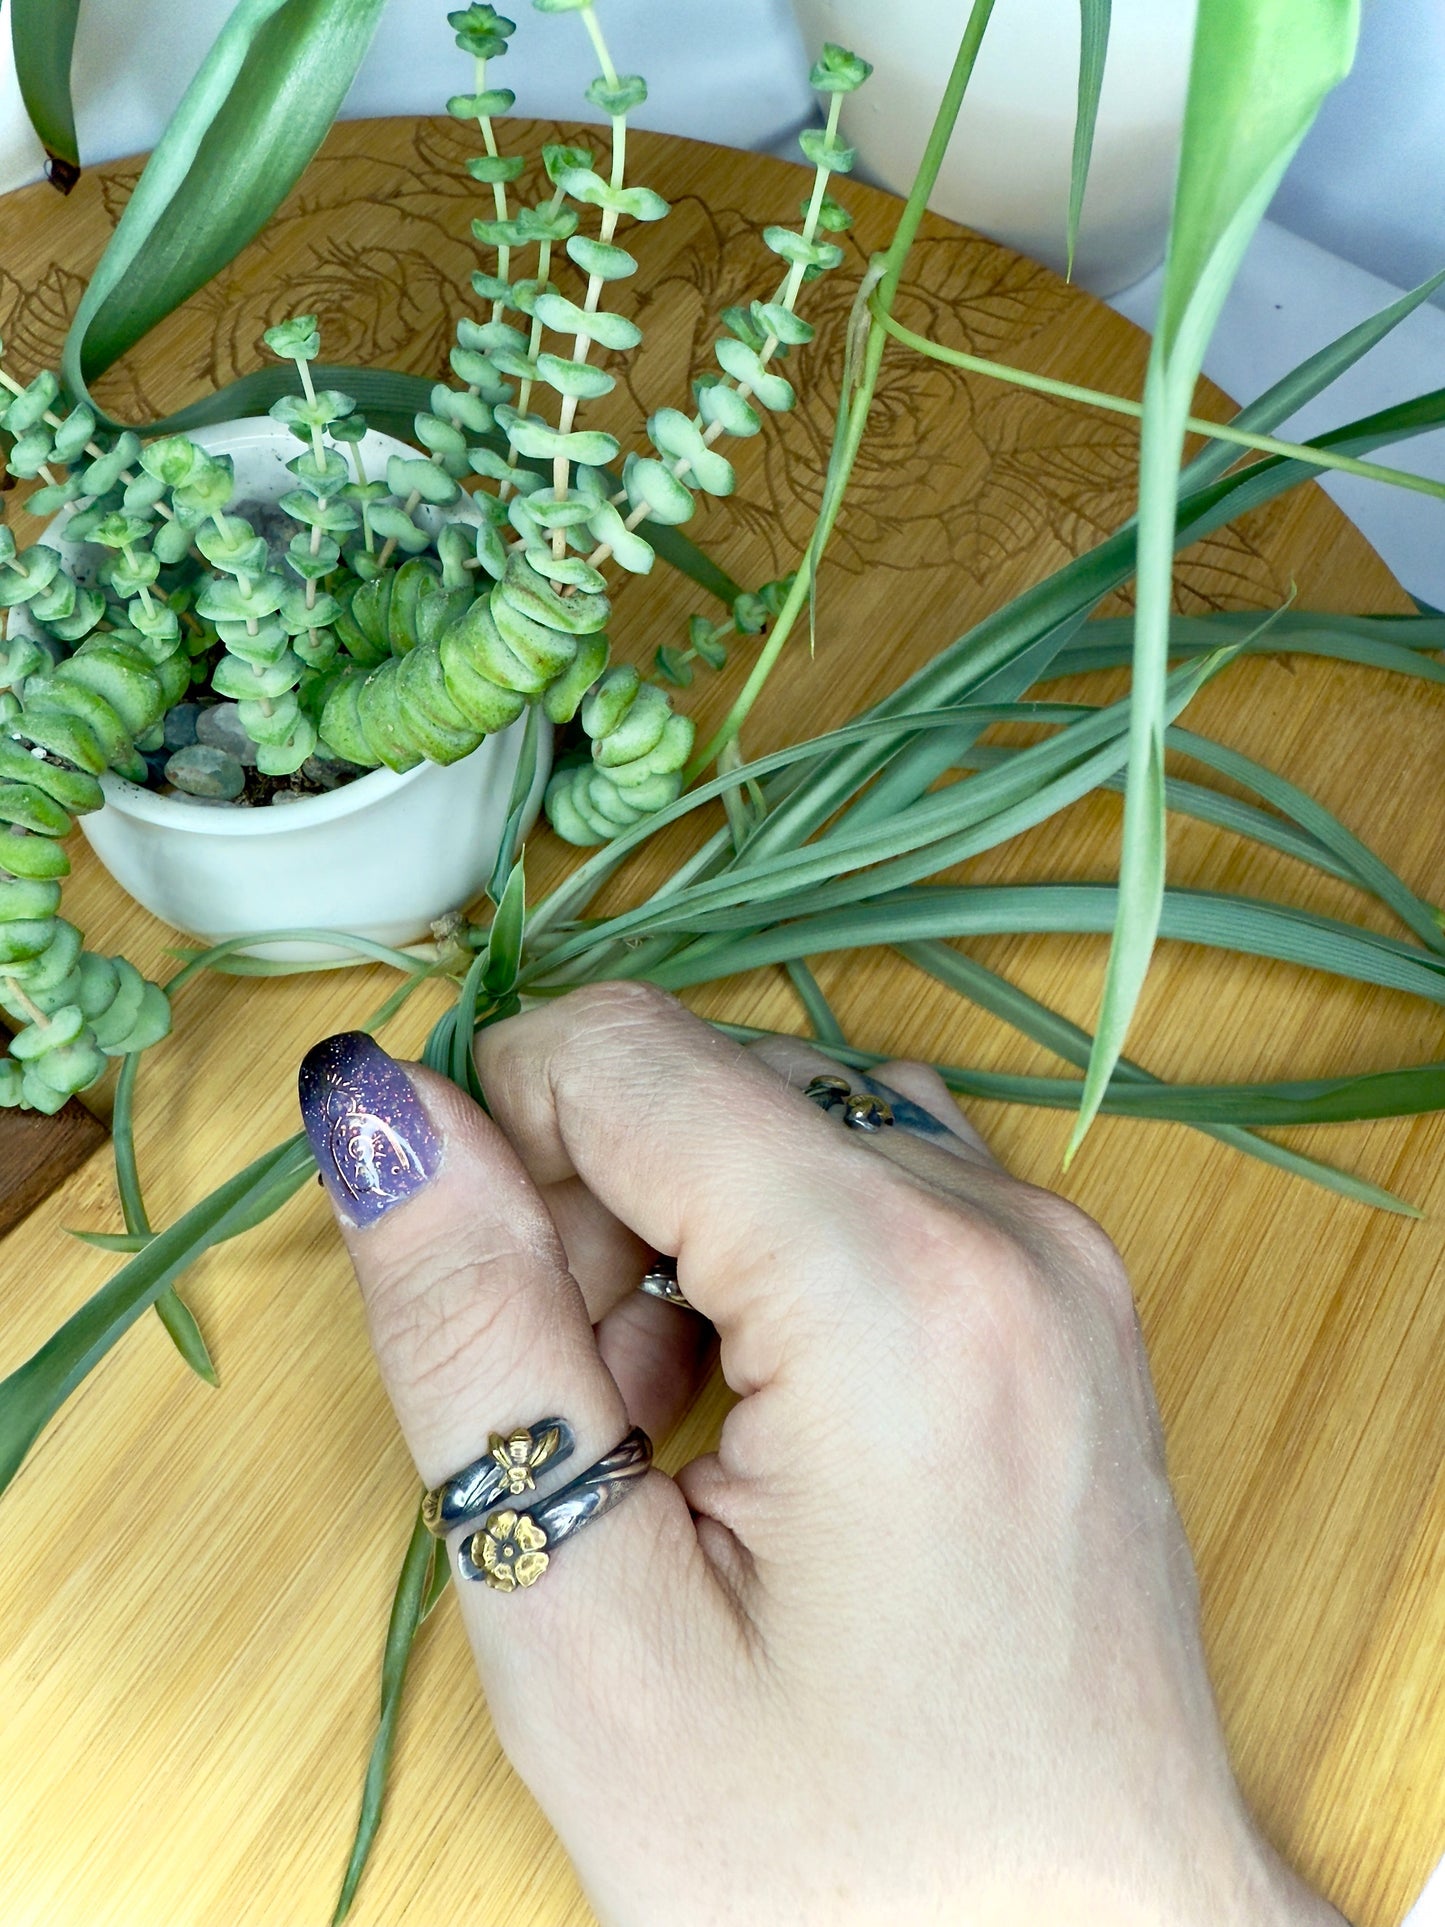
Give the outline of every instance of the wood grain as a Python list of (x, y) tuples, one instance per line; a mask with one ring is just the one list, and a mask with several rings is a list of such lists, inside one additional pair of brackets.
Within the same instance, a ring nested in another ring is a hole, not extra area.
[[(0, 1509), (0, 1887), (7, 1927), (288, 1927), (329, 1917), (374, 1717), (378, 1648), (416, 1488), (368, 1355), (351, 1277), (320, 1197), (311, 1188), (276, 1220), (196, 1270), (189, 1291), (225, 1381), (217, 1395), (188, 1375), (154, 1320), (144, 1320), (52, 1425)], [(1402, 1190), (1431, 1215), (1409, 1223), (1329, 1198), (1177, 1127), (1104, 1120), (1064, 1182), (1065, 1117), (979, 1105), (977, 1119), (1015, 1170), (1066, 1190), (1108, 1226), (1131, 1263), (1159, 1386), (1180, 1499), (1198, 1554), (1212, 1664), (1243, 1785), (1274, 1840), (1363, 1927), (1397, 1922), (1445, 1844), (1441, 1651), (1445, 1636), (1445, 1296), (1439, 1289), (1445, 1128), (1438, 1117), (1295, 1133), (1293, 1141)], [(749, 740), (758, 749), (846, 717), (1023, 585), (1083, 548), (1130, 511), (1134, 430), (890, 354), (868, 449), (822, 580), (816, 654), (801, 646), (782, 664)], [(342, 126), (264, 238), (105, 384), (120, 411), (169, 407), (260, 362), (259, 331), (289, 311), (317, 309), (328, 359), (366, 358), (437, 374), (466, 291), (475, 190), (455, 172), (466, 141), (449, 121)], [(583, 1927), (590, 1917), (562, 1852), (496, 1749), (450, 1604), (425, 1630), (398, 1747), (392, 1802), (354, 1917), (361, 1927)], [(1189, 721), (1286, 771), (1336, 809), (1429, 897), (1440, 870), (1445, 711), (1439, 691), (1334, 664), (1259, 659), (1212, 684)], [(379, 1001), (385, 973), (369, 970), (265, 983), (210, 979), (183, 993), (176, 1032), (142, 1077), (138, 1150), (158, 1223), (294, 1126), (293, 1067), (306, 1045)], [(1164, 945), (1130, 1050), (1164, 1076), (1238, 1078), (1367, 1069), (1439, 1055), (1436, 1011), (1289, 968)], [(675, 219), (637, 237), (646, 348), (613, 399), (616, 415), (683, 399), (723, 302), (765, 293), (773, 271), (749, 229), (794, 213), (804, 179), (777, 162), (638, 135), (635, 173), (674, 200)], [(930, 219), (918, 247), (904, 320), (1068, 379), (1138, 393), (1147, 344), (1127, 323), (1020, 258)], [(892, 203), (858, 188), (850, 268), (818, 288), (819, 339), (799, 357), (800, 410), (738, 451), (738, 496), (699, 530), (739, 578), (754, 583), (792, 564), (821, 483), (850, 277), (888, 230)], [(1409, 606), (1358, 534), (1311, 488), (1188, 553), (1179, 573), (1185, 607), (1271, 606), (1296, 582), (1303, 607), (1390, 611)], [(37, 187), (0, 202), (0, 326), (17, 369), (54, 359), (67, 313), (136, 174), (125, 164), (85, 179), (66, 202)], [(1058, 1067), (885, 953), (822, 959), (818, 972), (858, 1044), (1015, 1070)], [(102, 1161), (92, 1160), (4, 1241), (2, 1368), (18, 1363), (113, 1268), (64, 1237), (65, 1225), (119, 1226)], [(1344, 887), (1192, 823), (1171, 829), (1172, 875), (1197, 884), (1276, 896), (1390, 927)], [(1107, 877), (1117, 859), (1118, 801), (1098, 797), (970, 867), (969, 877)], [(1097, 1008), (1104, 940), (990, 939), (975, 952), (1080, 1022)], [(174, 936), (126, 901), (80, 847), (67, 901), (78, 922), (155, 973)], [(700, 606), (688, 585), (663, 570), (619, 595), (618, 647), (640, 664)], [(791, 1029), (802, 1020), (773, 975), (699, 992), (698, 1010)], [(724, 1409), (714, 1386), (670, 1446), (675, 1458), (701, 1448)], [(727, 674), (685, 698), (706, 727), (746, 668), (743, 650)], [(418, 997), (387, 1041), (413, 1051), (443, 1000)], [(562, 875), (572, 858), (540, 834), (529, 856), (538, 890)]]

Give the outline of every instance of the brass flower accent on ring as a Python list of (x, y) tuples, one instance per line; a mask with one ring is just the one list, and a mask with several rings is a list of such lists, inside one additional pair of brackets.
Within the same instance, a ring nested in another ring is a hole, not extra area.
[(473, 1536), (470, 1549), (472, 1560), (483, 1569), (486, 1585), (495, 1590), (509, 1594), (519, 1587), (530, 1587), (543, 1575), (549, 1563), (546, 1533), (528, 1514), (507, 1510), (492, 1514), (484, 1527)]

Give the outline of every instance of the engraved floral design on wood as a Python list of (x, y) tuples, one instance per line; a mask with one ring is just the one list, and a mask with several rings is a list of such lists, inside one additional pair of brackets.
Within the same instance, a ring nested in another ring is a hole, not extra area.
[[(259, 240), (98, 385), (103, 400), (128, 419), (151, 417), (265, 364), (261, 332), (297, 310), (318, 314), (328, 362), (359, 362), (444, 379), (455, 318), (478, 307), (468, 279), (479, 258), (469, 227), (480, 202), (463, 169), (471, 134), (446, 118), (341, 125)], [(830, 553), (829, 570), (852, 580), (880, 570), (905, 569), (947, 625), (962, 606), (992, 605), (1117, 527), (1132, 511), (1137, 434), (1134, 423), (1060, 404), (891, 349), (884, 361), (871, 423)], [(778, 265), (757, 237), (763, 223), (791, 219), (805, 179), (769, 158), (638, 134), (637, 173), (673, 200), (670, 220), (628, 233), (641, 268), (627, 290), (646, 335), (640, 353), (614, 362), (619, 388), (588, 415), (633, 445), (639, 421), (658, 406), (685, 404), (692, 375), (707, 367), (722, 307), (772, 293)], [(750, 581), (794, 567), (820, 499), (838, 397), (843, 335), (858, 273), (889, 232), (893, 203), (851, 182), (844, 191), (859, 220), (846, 239), (851, 268), (814, 284), (804, 305), (817, 337), (783, 365), (801, 401), (748, 443), (730, 445), (738, 489), (723, 511), (698, 518), (699, 537), (727, 557), (744, 552)], [(898, 313), (906, 325), (971, 351), (1087, 378), (1088, 368), (1069, 361), (1071, 322), (1089, 304), (1045, 268), (941, 221), (925, 220)], [(55, 360), (83, 279), (130, 194), (139, 163), (121, 162), (82, 179), (67, 208), (74, 252), (28, 268), (0, 273), (0, 328), (15, 344), (17, 367)], [(1204, 543), (1180, 560), (1179, 605), (1190, 610), (1279, 602), (1289, 586), (1245, 526)], [(604, 133), (581, 125), (521, 121), (508, 134), (530, 164), (520, 189), (541, 192), (540, 148), (551, 139), (596, 146)]]

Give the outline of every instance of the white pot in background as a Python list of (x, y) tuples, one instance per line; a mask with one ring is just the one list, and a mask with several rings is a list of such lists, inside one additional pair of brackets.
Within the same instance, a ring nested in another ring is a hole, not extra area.
[[(87, 840), (120, 886), (160, 919), (208, 942), (290, 927), (332, 929), (398, 945), (427, 935), (432, 920), (477, 898), (492, 873), (522, 744), (525, 717), (457, 763), (445, 767), (424, 763), (401, 775), (382, 768), (330, 793), (275, 807), (221, 808), (174, 800), (108, 773), (102, 779), (106, 806), (79, 820)], [(288, 431), (266, 417), (194, 431), (190, 439), (207, 449), (233, 456), (237, 502), (277, 500), (295, 481), (283, 465), (301, 446)], [(389, 454), (417, 451), (374, 430), (359, 445), (368, 474), (382, 473)], [(343, 957), (318, 943), (249, 945), (250, 953), (288, 959)], [(540, 807), (550, 757), (551, 727), (541, 718), (543, 752), (523, 823), (530, 829)], [(77, 551), (65, 543), (63, 514), (46, 538), (72, 561)]]
[[(1079, 0), (1000, 0), (989, 23), (930, 207), (1063, 272), (1078, 74)], [(1113, 0), (1111, 34), (1073, 278), (1098, 294), (1109, 294), (1141, 278), (1163, 258), (1182, 123), (1197, 0)], [(868, 84), (843, 102), (842, 136), (857, 148), (864, 174), (900, 195), (907, 193), (926, 142), (968, 13), (966, 0), (791, 0), (810, 56), (825, 40), (839, 43), (874, 63)]]

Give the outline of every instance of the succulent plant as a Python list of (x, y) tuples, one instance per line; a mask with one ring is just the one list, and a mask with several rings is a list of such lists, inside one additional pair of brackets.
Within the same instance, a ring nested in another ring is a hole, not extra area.
[[(0, 523), (0, 607), (10, 612), (0, 668), (0, 1006), (24, 1025), (0, 1068), (0, 1104), (52, 1110), (103, 1074), (108, 1059), (153, 1043), (170, 1025), (165, 994), (126, 964), (83, 952), (78, 931), (56, 915), (68, 863), (61, 845), (77, 814), (100, 807), (106, 771), (223, 802), (240, 794), (246, 763), (279, 780), (320, 754), (346, 773), (457, 761), (536, 702), (559, 725), (581, 711), (590, 760), (562, 768), (547, 790), (553, 826), (572, 843), (598, 843), (677, 798), (694, 733), (661, 685), (610, 659), (607, 562), (635, 575), (653, 566), (646, 526), (689, 520), (699, 495), (729, 495), (734, 474), (717, 441), (759, 432), (759, 409), (790, 409), (795, 393), (775, 365), (812, 332), (794, 310), (802, 286), (842, 258), (831, 239), (848, 221), (825, 189), (853, 160), (836, 138), (837, 102), (867, 76), (866, 63), (830, 47), (812, 73), (830, 108), (827, 127), (802, 137), (816, 174), (799, 231), (768, 227), (762, 238), (787, 266), (773, 299), (726, 312), (715, 372), (697, 378), (694, 414), (664, 407), (646, 421), (646, 448), (624, 455), (613, 435), (578, 426), (579, 408), (616, 386), (592, 355), (635, 348), (641, 331), (605, 299), (638, 265), (619, 239), (624, 224), (665, 218), (663, 197), (623, 177), (628, 115), (647, 97), (643, 80), (616, 73), (589, 0), (535, 0), (541, 10), (581, 12), (603, 68), (586, 97), (611, 122), (612, 156), (604, 174), (588, 150), (552, 144), (543, 151), (550, 192), (535, 206), (511, 198), (523, 164), (499, 151), (495, 121), (514, 97), (488, 84), (487, 62), (504, 52), (514, 24), (484, 4), (448, 15), (459, 47), (474, 60), (474, 89), (448, 102), (453, 116), (478, 125), (484, 151), (467, 164), (493, 206), (472, 228), (496, 263), (472, 279), (484, 313), (458, 320), (450, 372), (414, 419), (416, 453), (393, 453), (375, 478), (363, 466), (366, 423), (349, 394), (313, 385), (321, 342), (314, 315), (297, 315), (265, 331), (266, 348), (295, 367), (298, 387), (269, 410), (301, 442), (279, 510), (294, 531), (280, 548), (236, 502), (233, 462), (176, 432), (151, 440), (102, 428), (86, 402), (64, 410), (60, 378), (45, 370), (24, 385), (0, 369), (11, 472), (41, 482), (26, 504), (32, 514), (62, 514), (65, 544), (104, 551), (92, 581), (47, 542), (22, 551)], [(720, 662), (723, 634), (758, 632), (775, 586), (736, 605), (731, 625), (693, 625), (688, 648), (659, 658), (666, 681), (682, 683), (694, 660)], [(202, 744), (168, 741), (166, 717), (198, 696), (220, 700), (230, 736)], [(576, 277), (575, 299), (552, 279), (561, 251)]]

